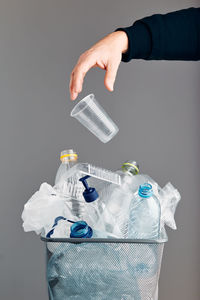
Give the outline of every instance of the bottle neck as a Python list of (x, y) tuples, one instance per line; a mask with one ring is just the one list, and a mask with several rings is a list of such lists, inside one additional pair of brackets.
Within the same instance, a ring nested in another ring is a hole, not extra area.
[(138, 164), (134, 161), (129, 161), (125, 162), (122, 166), (122, 169), (124, 173), (128, 175), (133, 176), (137, 175), (139, 172), (139, 168)]
[(77, 153), (75, 152), (71, 149), (67, 150), (65, 150), (61, 152), (60, 159), (62, 163), (62, 164), (66, 165), (67, 170), (68, 169), (72, 167), (77, 163), (78, 157)]
[(67, 170), (71, 168), (75, 165), (77, 164), (77, 160), (72, 160), (74, 161), (68, 160), (66, 160), (61, 162), (63, 163), (61, 164), (65, 165), (65, 166)]
[(152, 185), (148, 183), (145, 183), (141, 185), (140, 186), (138, 191), (138, 195), (142, 198), (150, 198), (153, 194), (153, 190)]

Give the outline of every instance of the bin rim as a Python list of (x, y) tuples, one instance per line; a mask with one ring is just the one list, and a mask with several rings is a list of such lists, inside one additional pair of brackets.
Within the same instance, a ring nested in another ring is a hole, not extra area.
[(45, 242), (52, 243), (50, 242), (57, 243), (73, 243), (77, 244), (84, 243), (121, 243), (140, 244), (162, 244), (168, 241), (168, 238), (155, 240), (141, 239), (126, 239), (108, 238), (110, 239), (104, 238), (82, 238), (84, 239), (78, 238), (49, 238), (42, 236), (40, 236), (40, 239)]

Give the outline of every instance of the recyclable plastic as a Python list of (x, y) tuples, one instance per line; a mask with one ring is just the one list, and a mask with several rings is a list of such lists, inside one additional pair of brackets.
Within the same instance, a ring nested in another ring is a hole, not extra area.
[(64, 180), (69, 180), (67, 179), (77, 174), (78, 174), (79, 178), (82, 176), (80, 174), (84, 175), (88, 175), (94, 178), (118, 185), (122, 184), (121, 183), (121, 179), (120, 175), (116, 173), (109, 170), (98, 167), (95, 166), (88, 163), (77, 163), (76, 165), (71, 168), (66, 172), (64, 176)]
[[(62, 176), (55, 187), (56, 190), (62, 195), (66, 196), (66, 204), (70, 210), (73, 215), (79, 219), (86, 220), (93, 228), (104, 231), (104, 228), (102, 218), (100, 217), (103, 207), (103, 202), (101, 201), (90, 203), (93, 201), (85, 201), (83, 195), (87, 194), (86, 193), (86, 189), (84, 193), (84, 187), (79, 179), (83, 177), (88, 178), (92, 177), (92, 181), (95, 185), (99, 186), (99, 181), (111, 183), (115, 186), (121, 184), (121, 179), (120, 175), (113, 172), (112, 171), (97, 167), (87, 163), (77, 163), (62, 174)], [(98, 227), (97, 227), (97, 220), (99, 220)], [(90, 197), (93, 195), (90, 193)]]
[(74, 223), (74, 221), (67, 220), (66, 218), (62, 216), (58, 216), (55, 220), (53, 225), (51, 229), (46, 235), (47, 238), (66, 238), (70, 237), (70, 232), (72, 223)]
[(65, 176), (70, 170), (73, 167), (78, 164), (78, 156), (76, 152), (75, 152), (71, 149), (67, 150), (65, 150), (61, 152), (60, 156), (61, 164), (57, 172), (55, 180), (55, 189), (61, 194), (67, 196), (65, 197), (70, 197), (74, 199), (75, 200), (83, 201), (84, 200), (82, 195), (83, 191), (83, 187), (80, 182), (79, 179), (77, 172), (74, 172), (73, 176), (65, 177)]
[(160, 233), (160, 225), (161, 209), (159, 199), (154, 195), (152, 185), (148, 183), (144, 183), (143, 185), (140, 185), (138, 192), (134, 196), (131, 202), (130, 209), (129, 221), (128, 230), (128, 237), (135, 239), (155, 239), (155, 240), (159, 239)]
[(117, 133), (119, 130), (117, 126), (110, 117), (105, 111), (99, 103), (98, 103), (93, 94), (90, 94), (84, 98), (79, 102), (76, 105), (73, 109), (70, 116), (74, 117), (84, 126), (98, 138), (104, 143), (106, 143), (112, 139)]
[[(109, 235), (105, 232), (97, 230), (92, 229), (86, 222), (82, 220), (78, 221), (67, 220), (66, 218), (62, 216), (58, 216), (55, 220), (53, 225), (49, 232), (46, 234), (46, 238), (51, 239), (56, 239), (77, 238), (108, 238), (117, 238), (117, 237), (113, 235)], [(48, 250), (52, 253), (56, 251), (56, 249), (60, 247), (61, 243), (48, 243)]]
[(54, 188), (46, 183), (42, 184), (38, 192), (33, 195), (25, 205), (22, 215), (24, 231), (35, 231), (47, 245), (47, 275), (49, 295), (49, 299), (54, 300), (66, 299), (89, 300), (132, 300), (158, 299), (158, 282), (164, 244), (167, 240), (165, 225), (177, 229), (174, 217), (176, 208), (180, 200), (180, 193), (169, 183), (162, 189), (150, 176), (143, 174), (139, 174), (139, 167), (135, 161), (128, 161), (123, 164), (122, 170), (115, 172), (97, 167), (87, 163), (77, 163), (77, 153), (71, 149), (61, 152), (61, 163), (56, 176)]
[(160, 201), (162, 210), (161, 211), (161, 221), (162, 227), (163, 229), (165, 224), (166, 225), (174, 230), (178, 229), (177, 228), (176, 223), (174, 217), (177, 206), (181, 198), (179, 191), (169, 182), (170, 183), (166, 184), (164, 188), (159, 190)]
[(58, 195), (56, 190), (50, 185), (44, 182), (40, 187), (39, 191), (34, 194), (24, 206), (24, 209), (22, 215), (23, 225), (24, 231), (28, 232), (29, 231), (35, 231), (38, 235), (44, 231), (46, 233), (48, 232), (54, 222), (55, 218), (60, 215), (65, 216), (72, 217), (70, 210), (66, 207), (65, 203), (65, 199), (60, 195)]
[(103, 189), (98, 191), (100, 200), (105, 206), (102, 214), (102, 218), (105, 224), (105, 230), (110, 233), (114, 234), (120, 238), (127, 238), (128, 236), (129, 209), (130, 205), (133, 195), (137, 188), (139, 184), (137, 176), (138, 176), (139, 168), (135, 161), (130, 161), (123, 164), (121, 171), (117, 171), (116, 173), (121, 179), (121, 185), (117, 186), (112, 184), (105, 185)]
[(78, 160), (78, 156), (76, 152), (75, 153), (73, 149), (70, 149), (62, 151), (60, 155), (60, 159), (61, 163), (58, 169), (55, 179), (55, 185), (59, 183), (57, 182), (60, 182), (63, 175), (72, 167), (76, 164), (77, 164)]
[(78, 176), (78, 173), (74, 173), (72, 177), (65, 178), (65, 174), (74, 166), (78, 163), (78, 156), (77, 154), (74, 150), (70, 149), (69, 150), (65, 150), (61, 152), (60, 157), (61, 163), (58, 169), (55, 180), (55, 185), (54, 187), (58, 194), (59, 194), (66, 199), (65, 200), (66, 209), (70, 211), (73, 216), (77, 217), (77, 220), (82, 219), (84, 218), (85, 210), (85, 206), (84, 202), (83, 193), (84, 188), (79, 180), (80, 176)]
[(85, 189), (83, 193), (83, 196), (85, 200), (85, 206), (86, 212), (85, 217), (90, 226), (94, 227), (95, 229), (97, 225), (98, 231), (105, 231), (104, 221), (102, 217), (102, 207), (100, 202), (98, 193), (94, 187), (89, 187), (87, 180), (91, 176), (87, 175), (79, 179), (82, 183)]

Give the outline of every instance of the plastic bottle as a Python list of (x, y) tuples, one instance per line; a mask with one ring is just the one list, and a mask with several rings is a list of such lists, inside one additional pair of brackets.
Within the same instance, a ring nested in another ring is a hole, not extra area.
[(137, 179), (137, 175), (139, 171), (139, 167), (135, 161), (128, 161), (122, 165), (122, 170), (116, 172), (121, 176), (121, 185), (117, 186), (112, 184), (106, 185), (99, 193), (100, 200), (104, 203), (105, 207), (102, 215), (105, 225), (105, 231), (115, 235), (119, 238), (126, 238), (128, 234), (128, 227), (129, 209), (130, 203), (133, 197), (134, 193), (137, 189), (139, 184)]
[[(145, 183), (148, 183), (152, 185), (153, 191), (156, 196), (158, 196), (159, 192), (162, 189), (158, 185), (149, 175), (143, 174), (139, 174), (139, 168), (136, 162), (134, 161), (127, 161), (122, 165), (122, 169), (125, 173), (127, 175), (127, 174), (131, 175), (133, 172), (133, 175), (137, 175), (137, 176), (133, 178), (129, 181), (131, 185), (130, 189), (135, 193), (138, 190), (139, 186)], [(122, 171), (121, 171), (116, 172), (122, 174)], [(129, 178), (127, 176), (125, 177)], [(128, 184), (128, 181), (127, 182)]]
[(55, 179), (55, 185), (57, 185), (61, 180), (61, 179), (65, 173), (66, 172), (77, 163), (78, 159), (78, 156), (76, 152), (73, 151), (75, 150), (70, 149), (69, 150), (65, 150), (61, 152), (60, 157), (61, 163), (58, 169)]
[(74, 175), (68, 178), (65, 178), (65, 174), (74, 166), (76, 165), (78, 161), (78, 157), (77, 153), (74, 150), (71, 149), (62, 151), (60, 156), (61, 164), (57, 172), (55, 180), (55, 188), (66, 200), (66, 204), (70, 210), (72, 215), (78, 219), (82, 219), (85, 211), (84, 208), (83, 188), (82, 184), (80, 183), (78, 174), (74, 174)]
[(139, 187), (138, 191), (135, 195), (131, 202), (130, 209), (130, 213), (128, 231), (128, 238), (139, 239), (158, 239), (160, 234), (160, 223), (161, 211), (159, 199), (154, 195), (152, 185), (148, 183), (145, 183)]
[[(105, 231), (104, 220), (102, 219), (101, 210), (101, 204), (99, 199), (99, 195), (95, 188), (89, 186), (87, 182), (87, 179), (91, 177), (88, 175), (85, 176), (79, 179), (82, 183), (85, 189), (83, 193), (83, 196), (85, 200), (85, 215), (84, 217), (88, 223), (92, 228), (97, 228), (99, 232), (100, 231)], [(98, 222), (98, 227), (97, 225)]]

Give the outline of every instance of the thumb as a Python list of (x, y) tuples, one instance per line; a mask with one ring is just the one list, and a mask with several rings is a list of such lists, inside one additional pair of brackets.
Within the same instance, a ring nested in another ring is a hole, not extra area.
[(117, 62), (119, 61), (115, 62), (117, 61), (110, 63), (109, 63), (106, 69), (106, 75), (105, 73), (104, 83), (106, 87), (109, 91), (113, 91), (114, 87), (114, 83), (116, 78), (117, 73), (120, 62), (121, 61)]

